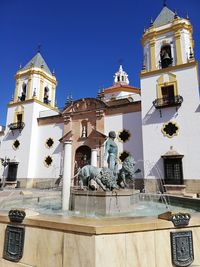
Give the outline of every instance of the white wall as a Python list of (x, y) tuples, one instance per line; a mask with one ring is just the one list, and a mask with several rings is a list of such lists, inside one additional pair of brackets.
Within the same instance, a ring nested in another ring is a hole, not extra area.
[[(145, 168), (145, 177), (158, 176), (163, 176), (163, 163), (161, 156), (170, 150), (170, 145), (179, 153), (184, 155), (183, 162), (183, 171), (185, 179), (195, 179), (200, 178), (200, 166), (199, 162), (200, 146), (199, 138), (200, 134), (200, 112), (197, 73), (196, 67), (189, 67), (175, 70), (173, 72), (176, 76), (178, 83), (178, 94), (183, 97), (183, 102), (180, 108), (176, 111), (175, 107), (165, 108), (161, 109), (162, 117), (160, 117), (160, 112), (153, 107), (152, 103), (156, 98), (156, 81), (160, 75), (154, 75), (142, 78), (141, 80), (142, 102), (142, 113), (143, 135), (144, 160)], [(169, 121), (175, 121), (179, 127), (179, 135), (171, 138), (164, 136), (161, 130), (164, 123)]]
[[(58, 178), (60, 173), (61, 153), (63, 149), (63, 146), (59, 141), (63, 134), (63, 124), (50, 124), (48, 125), (43, 125), (39, 126), (38, 139), (38, 144), (36, 160), (35, 173), (35, 177), (42, 178)], [(53, 160), (52, 164), (48, 167), (45, 165), (44, 161), (47, 156), (51, 156)], [(45, 145), (47, 140), (47, 139), (52, 138), (54, 142), (53, 147), (49, 148)]]
[[(38, 159), (38, 153), (40, 153), (39, 147), (40, 134), (37, 119), (39, 117), (39, 113), (44, 110), (49, 110), (49, 109), (40, 104), (33, 102), (35, 103), (26, 103), (22, 105), (24, 109), (24, 120), (25, 126), (21, 132), (18, 130), (13, 131), (13, 132), (9, 130), (8, 125), (14, 122), (14, 113), (17, 106), (12, 106), (8, 108), (6, 127), (5, 135), (3, 138), (1, 148), (1, 157), (6, 158), (4, 157), (9, 157), (10, 159), (14, 159), (19, 162), (17, 176), (17, 178), (36, 178)], [(17, 150), (13, 149), (13, 143), (15, 140), (19, 140), (20, 144), (19, 148)], [(2, 175), (1, 171), (0, 175)]]
[[(24, 106), (23, 104), (24, 110), (24, 118), (25, 126), (24, 128), (21, 132), (18, 130), (13, 131), (13, 132), (9, 130), (8, 126), (9, 124), (14, 122), (14, 115), (16, 107), (17, 106), (13, 106), (8, 108), (7, 117), (6, 128), (5, 135), (2, 141), (1, 151), (2, 151), (3, 158), (7, 157), (11, 159), (16, 159), (19, 163), (17, 177), (23, 178), (27, 178), (28, 174), (28, 167), (30, 150), (31, 126), (33, 108), (33, 104), (25, 104)], [(13, 149), (13, 143), (15, 140), (19, 140), (20, 144), (19, 148), (16, 150)]]
[(139, 94), (127, 92), (125, 91), (121, 91), (119, 92), (109, 93), (105, 95), (105, 100), (108, 101), (112, 100), (112, 98), (120, 99), (125, 98), (129, 98), (130, 96), (133, 100), (134, 101), (140, 101), (141, 97)]

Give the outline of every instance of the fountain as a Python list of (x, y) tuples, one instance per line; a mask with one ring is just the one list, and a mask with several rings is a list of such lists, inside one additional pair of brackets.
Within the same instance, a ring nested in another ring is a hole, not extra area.
[[(100, 168), (88, 165), (84, 166), (79, 172), (79, 177), (81, 186), (80, 187), (81, 190), (72, 190), (72, 200), (71, 206), (72, 210), (83, 213), (87, 208), (87, 213), (93, 213), (101, 215), (120, 215), (126, 213), (131, 213), (139, 199), (139, 191), (134, 189), (134, 178), (135, 174), (140, 172), (139, 169), (135, 171), (135, 162), (132, 156), (128, 156), (123, 162), (122, 167), (116, 175), (114, 175), (112, 170), (106, 167)], [(129, 186), (127, 181), (130, 181)], [(84, 184), (85, 186), (85, 192), (84, 189)], [(127, 187), (131, 186), (131, 188)]]
[[(0, 213), (0, 231), (3, 237), (0, 241), (0, 247), (3, 253), (0, 259), (0, 267), (31, 267), (35, 266), (40, 267), (46, 266), (51, 267), (80, 267), (85, 266), (98, 267), (102, 266), (121, 267), (148, 267), (200, 266), (200, 256), (199, 252), (200, 242), (200, 224), (199, 215), (190, 209), (184, 210), (180, 207), (174, 211), (169, 204), (168, 197), (158, 191), (156, 195), (135, 190), (135, 176), (141, 171), (136, 168), (136, 163), (131, 155), (125, 159), (120, 170), (117, 170), (116, 154), (112, 155), (113, 151), (118, 152), (114, 142), (107, 143), (108, 160), (108, 167), (99, 168), (89, 165), (84, 166), (78, 173), (81, 188), (71, 191), (71, 212), (61, 208), (65, 207), (67, 203), (61, 203), (61, 193), (58, 189), (45, 192), (32, 191), (32, 195), (24, 193), (15, 198), (12, 191), (6, 201), (0, 201), (1, 209), (9, 209)], [(29, 213), (28, 208), (33, 208), (33, 205), (39, 207), (39, 213)], [(51, 208), (51, 213), (46, 209), (41, 210), (45, 207)], [(196, 207), (200, 203), (199, 199), (196, 199)], [(18, 208), (26, 208), (25, 211)], [(179, 200), (183, 199), (179, 195)]]

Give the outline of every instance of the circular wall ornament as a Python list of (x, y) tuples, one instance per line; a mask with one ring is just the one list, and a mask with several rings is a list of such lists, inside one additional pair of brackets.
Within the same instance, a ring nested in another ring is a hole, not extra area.
[(44, 161), (46, 167), (47, 165), (47, 167), (51, 166), (51, 165), (53, 161), (52, 157), (51, 156), (47, 156)]
[(47, 139), (45, 144), (47, 148), (51, 148), (53, 146), (54, 142), (52, 138), (49, 138)]
[(20, 144), (19, 140), (16, 140), (14, 141), (12, 146), (14, 150), (17, 150), (19, 148)]
[(164, 124), (162, 128), (162, 131), (163, 135), (168, 137), (171, 138), (174, 136), (177, 136), (179, 131), (179, 129), (178, 125), (174, 122), (168, 122)]
[(119, 141), (124, 142), (126, 142), (130, 139), (131, 135), (129, 131), (125, 129), (123, 129), (120, 133), (119, 131), (118, 137)]

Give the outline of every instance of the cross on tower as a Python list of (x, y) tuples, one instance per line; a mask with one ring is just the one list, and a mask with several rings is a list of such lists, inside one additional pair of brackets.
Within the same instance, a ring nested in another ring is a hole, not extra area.
[(123, 59), (119, 59), (118, 61), (121, 66), (123, 62)]
[(40, 53), (41, 49), (41, 46), (43, 45), (39, 44), (38, 44), (37, 48), (37, 52)]
[(167, 6), (166, 1), (168, 0), (163, 0), (163, 6)]

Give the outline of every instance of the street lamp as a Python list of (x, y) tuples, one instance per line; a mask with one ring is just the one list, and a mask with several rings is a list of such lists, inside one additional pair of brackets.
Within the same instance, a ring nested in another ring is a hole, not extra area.
[(0, 158), (2, 166), (4, 167), (4, 169), (2, 177), (3, 179), (2, 180), (2, 184), (1, 188), (3, 189), (5, 185), (5, 174), (4, 176), (5, 172), (5, 169), (8, 164), (9, 164), (10, 160), (11, 159), (6, 157), (4, 158)]

